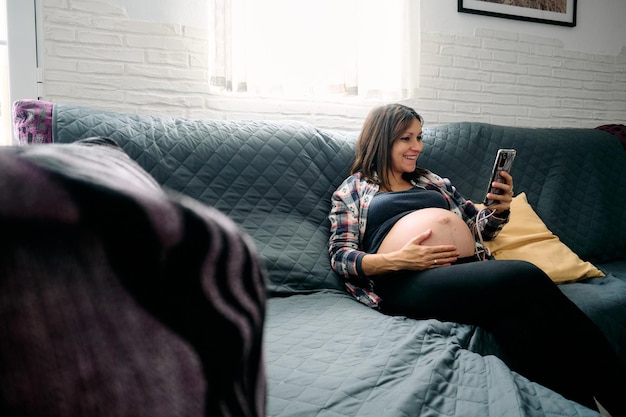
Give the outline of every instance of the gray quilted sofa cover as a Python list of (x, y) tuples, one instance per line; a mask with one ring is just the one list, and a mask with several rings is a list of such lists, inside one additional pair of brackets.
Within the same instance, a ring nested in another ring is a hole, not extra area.
[[(269, 274), (269, 296), (264, 338), (268, 388), (268, 416), (479, 416), (590, 416), (598, 414), (510, 371), (497, 356), (487, 354), (498, 350), (482, 330), (468, 326), (431, 320), (419, 321), (385, 316), (357, 303), (344, 292), (341, 282), (330, 268), (327, 250), (329, 195), (347, 175), (357, 133), (323, 130), (306, 123), (286, 121), (257, 121), (192, 120), (106, 112), (74, 105), (55, 104), (52, 111), (52, 138), (57, 144), (100, 135), (113, 139), (164, 187), (194, 198), (225, 213), (251, 235)], [(501, 147), (515, 147), (519, 153), (514, 172), (516, 192), (524, 192), (546, 225), (583, 259), (592, 261), (608, 275), (603, 278), (561, 285), (562, 290), (602, 328), (626, 362), (626, 157), (618, 139), (607, 133), (591, 129), (525, 129), (474, 123), (456, 123), (424, 129), (425, 151), (420, 164), (452, 180), (465, 196), (480, 201), (496, 150)]]

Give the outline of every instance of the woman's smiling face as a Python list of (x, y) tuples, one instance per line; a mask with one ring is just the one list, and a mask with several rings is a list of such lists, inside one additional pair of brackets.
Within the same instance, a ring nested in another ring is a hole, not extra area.
[(418, 119), (414, 119), (401, 137), (393, 142), (391, 150), (391, 158), (390, 177), (396, 177), (400, 176), (404, 173), (410, 173), (416, 170), (416, 162), (424, 147), (422, 140), (422, 125)]

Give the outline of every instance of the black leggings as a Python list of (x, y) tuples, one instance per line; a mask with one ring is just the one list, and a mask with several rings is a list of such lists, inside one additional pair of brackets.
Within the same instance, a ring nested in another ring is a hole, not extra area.
[(480, 326), (494, 335), (503, 353), (503, 359), (511, 369), (538, 383), (553, 389), (561, 395), (595, 409), (594, 396), (614, 416), (626, 415), (626, 408), (622, 396), (626, 391), (626, 369), (604, 336), (588, 317), (538, 268), (529, 263), (521, 261), (485, 261), (454, 265), (417, 272), (402, 272), (374, 278), (375, 291), (382, 297), (381, 309), (385, 314), (401, 315), (419, 319), (431, 318)]

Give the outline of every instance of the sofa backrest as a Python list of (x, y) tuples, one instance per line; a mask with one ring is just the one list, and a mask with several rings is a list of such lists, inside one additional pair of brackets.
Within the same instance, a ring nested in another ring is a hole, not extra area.
[(330, 195), (346, 175), (353, 151), (354, 135), (321, 131), (309, 124), (297, 122), (189, 120), (105, 112), (74, 106), (55, 104), (53, 112), (53, 134), (55, 142), (62, 143), (93, 136), (105, 136), (114, 140), (164, 187), (175, 192), (184, 193), (227, 214), (252, 236), (269, 272), (270, 279), (269, 292), (273, 294), (324, 289), (344, 289), (341, 280), (330, 268), (327, 246), (329, 231), (327, 216), (330, 206)]
[(626, 156), (619, 140), (614, 136), (595, 129), (557, 128), (527, 128), (496, 126), (488, 123), (454, 123), (425, 130), (426, 149), (420, 159), (422, 165), (450, 179), (464, 195), (476, 202), (482, 201), (489, 181), (489, 174), (498, 148), (516, 148), (517, 156), (513, 170), (515, 193), (525, 192), (530, 203), (551, 231), (583, 259), (598, 263), (626, 257), (626, 162)]
[[(226, 213), (251, 234), (267, 266), (271, 280), (269, 290), (271, 294), (342, 288), (341, 280), (330, 270), (327, 251), (329, 202), (331, 194), (348, 174), (357, 133), (319, 130), (307, 123), (279, 121), (245, 121), (189, 120), (106, 112), (73, 105), (55, 104), (53, 110), (53, 134), (55, 142), (68, 142), (92, 136), (106, 136), (113, 139), (161, 184), (174, 191), (187, 194)], [(585, 260), (604, 262), (626, 256), (626, 157), (618, 139), (607, 133), (592, 129), (540, 129), (498, 126), (478, 123), (453, 123), (424, 129), (425, 150), (420, 159), (420, 165), (450, 179), (464, 195), (478, 202), (483, 198), (497, 148), (517, 148), (518, 154), (513, 172), (516, 193), (525, 192), (531, 204), (545, 223), (560, 239)]]

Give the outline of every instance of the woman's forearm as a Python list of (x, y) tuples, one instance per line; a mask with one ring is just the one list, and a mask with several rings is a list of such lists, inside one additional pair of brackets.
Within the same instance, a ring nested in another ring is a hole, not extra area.
[(368, 254), (363, 257), (361, 263), (361, 271), (367, 276), (379, 275), (397, 271), (401, 269), (400, 261), (395, 260), (394, 253), (386, 253), (382, 254)]

